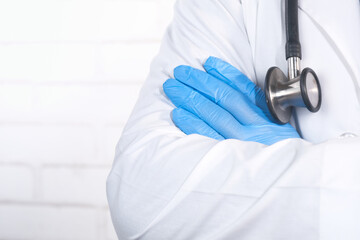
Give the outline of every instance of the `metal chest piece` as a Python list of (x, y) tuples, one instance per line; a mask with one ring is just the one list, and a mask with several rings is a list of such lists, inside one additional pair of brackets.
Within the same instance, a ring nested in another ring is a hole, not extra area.
[(317, 76), (313, 70), (309, 68), (305, 68), (298, 76), (299, 69), (289, 67), (289, 79), (278, 67), (273, 67), (268, 70), (266, 77), (265, 88), (266, 99), (268, 107), (272, 115), (279, 124), (284, 124), (289, 122), (293, 111), (293, 107), (306, 107), (311, 112), (316, 112), (320, 109), (322, 100), (321, 97), (321, 87)]
[(279, 124), (284, 124), (290, 121), (293, 107), (306, 107), (311, 112), (317, 112), (320, 108), (322, 100), (321, 97), (321, 87), (317, 76), (313, 70), (309, 68), (305, 68), (302, 72), (300, 66), (300, 62), (302, 55), (301, 50), (301, 46), (299, 38), (298, 13), (298, 0), (285, 0), (285, 9), (286, 37), (287, 40), (285, 48), (286, 54), (286, 58), (288, 65), (288, 77), (277, 67), (270, 68), (267, 73), (265, 83), (265, 90), (267, 105), (274, 119), (278, 121)]

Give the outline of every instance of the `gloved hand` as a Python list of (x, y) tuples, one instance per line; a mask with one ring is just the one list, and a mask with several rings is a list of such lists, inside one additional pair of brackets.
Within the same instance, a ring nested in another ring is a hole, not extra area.
[(288, 138), (299, 138), (298, 132), (289, 124), (280, 125), (273, 122), (267, 106), (264, 92), (233, 66), (215, 57), (209, 57), (204, 66), (206, 72), (187, 66), (178, 66), (174, 71), (174, 75), (175, 79), (169, 79), (163, 85), (164, 92), (177, 108), (172, 111), (172, 119), (176, 126), (186, 134), (198, 134), (210, 137), (218, 140), (231, 139), (236, 139), (257, 142), (269, 145)]

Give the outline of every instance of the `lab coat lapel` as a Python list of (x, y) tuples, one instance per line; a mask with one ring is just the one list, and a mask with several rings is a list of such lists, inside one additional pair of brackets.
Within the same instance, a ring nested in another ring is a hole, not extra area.
[(360, 9), (358, 0), (346, 0), (342, 1), (332, 0), (300, 0), (299, 3), (300, 11), (312, 19), (312, 20), (319, 30), (327, 40), (343, 63), (354, 81), (355, 86), (359, 91), (360, 79)]

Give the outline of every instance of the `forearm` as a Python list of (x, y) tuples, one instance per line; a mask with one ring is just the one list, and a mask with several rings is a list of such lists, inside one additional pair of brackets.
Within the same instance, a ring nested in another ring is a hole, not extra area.
[[(242, 20), (242, 9), (239, 1), (193, 1), (187, 0), (178, 2), (175, 18), (165, 37), (159, 54), (152, 64), (150, 74), (142, 90), (140, 97), (116, 150), (115, 162), (107, 184), (108, 198), (114, 224), (120, 239), (235, 239), (240, 237), (246, 239), (267, 239), (277, 239), (300, 232), (297, 236), (287, 239), (306, 239), (301, 234), (301, 230), (312, 224), (314, 220), (312, 212), (318, 210), (320, 198), (319, 190), (324, 184), (333, 187), (346, 177), (348, 171), (353, 172), (357, 168), (360, 157), (356, 150), (360, 143), (359, 139), (339, 139), (318, 145), (314, 145), (300, 139), (285, 140), (269, 147), (258, 143), (235, 140), (218, 141), (198, 135), (187, 136), (174, 126), (171, 120), (170, 112), (174, 107), (162, 92), (162, 84), (169, 78), (173, 77), (172, 72), (177, 65), (185, 64), (200, 68), (208, 55), (217, 56), (233, 64), (254, 81), (255, 77), (251, 51)], [(337, 166), (337, 155), (349, 151), (346, 168), (337, 173), (326, 170)], [(294, 218), (298, 218), (298, 225), (288, 229), (281, 235), (279, 228)], [(301, 198), (303, 189), (310, 189), (305, 202)], [(304, 217), (295, 209), (301, 209), (310, 213)], [(274, 220), (279, 222), (271, 229), (267, 228)], [(328, 185), (331, 178), (335, 178), (333, 185)], [(253, 221), (258, 215), (263, 221)], [(358, 182), (352, 182), (352, 186), (356, 187)], [(339, 204), (345, 199), (338, 199)], [(285, 214), (282, 208), (288, 210)]]

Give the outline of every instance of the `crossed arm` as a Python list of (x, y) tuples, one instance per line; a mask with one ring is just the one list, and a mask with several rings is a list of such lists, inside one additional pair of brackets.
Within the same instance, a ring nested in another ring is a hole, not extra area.
[(285, 139), (294, 138), (300, 138), (295, 129), (289, 124), (281, 125), (274, 123), (267, 106), (264, 92), (238, 70), (229, 64), (215, 57), (210, 57), (204, 64), (205, 72), (188, 66), (180, 66), (174, 69), (174, 75), (175, 79), (170, 79), (165, 82), (163, 86), (164, 91), (169, 98), (177, 107), (172, 113), (172, 120), (185, 134), (198, 134), (214, 138), (218, 140), (231, 139), (238, 139), (244, 141), (252, 141), (270, 145)]
[[(349, 227), (346, 223), (337, 223), (334, 217), (335, 206), (341, 206), (348, 215), (360, 215), (360, 210), (355, 209), (344, 203), (344, 198), (331, 198), (331, 190), (341, 188), (342, 183), (337, 180), (340, 176), (356, 175), (356, 169), (360, 169), (359, 154), (353, 151), (359, 143), (359, 139), (338, 140), (334, 140), (323, 144), (313, 145), (298, 138), (292, 138), (267, 146), (257, 142), (230, 139), (222, 141), (199, 135), (186, 135), (173, 124), (171, 114), (174, 106), (163, 92), (163, 83), (168, 79), (178, 79), (169, 83), (183, 87), (183, 82), (190, 80), (173, 74), (174, 68), (180, 65), (187, 65), (201, 70), (208, 56), (215, 56), (230, 63), (255, 82), (255, 76), (251, 51), (242, 16), (243, 10), (239, 1), (215, 0), (179, 0), (176, 7), (175, 17), (165, 36), (160, 52), (153, 62), (150, 74), (142, 90), (137, 104), (117, 146), (115, 161), (107, 182), (108, 199), (114, 225), (120, 239), (309, 239), (316, 238), (318, 231), (308, 231), (319, 225), (318, 220), (320, 209), (320, 202), (327, 197), (332, 200), (331, 204), (321, 206), (322, 212), (326, 207), (327, 223), (321, 227), (325, 228), (336, 222), (337, 229), (347, 231)], [(186, 116), (199, 123), (199, 116), (187, 106), (173, 113), (174, 122), (185, 111)], [(218, 133), (214, 138), (233, 138), (230, 134), (234, 134), (233, 130), (223, 132), (215, 127), (211, 127), (214, 132), (205, 131), (208, 135)], [(213, 77), (220, 68), (216, 66), (211, 70), (211, 64), (205, 64), (205, 71)], [(256, 111), (250, 116), (258, 121), (267, 121), (265, 116)], [(336, 167), (343, 151), (354, 152), (342, 160), (342, 168)], [(248, 97), (251, 104), (263, 106), (251, 93)], [(346, 184), (354, 189), (358, 187), (358, 182), (349, 178)], [(178, 107), (182, 106), (181, 99), (172, 99)], [(205, 101), (217, 97), (209, 92)], [(288, 126), (289, 135), (296, 137), (294, 131)], [(221, 82), (234, 79), (216, 78)], [(235, 109), (235, 113), (241, 113), (243, 109)], [(358, 198), (354, 195), (351, 199), (358, 202)], [(201, 123), (210, 126), (210, 121)], [(182, 128), (186, 132), (195, 130)], [(337, 168), (337, 173), (330, 170)], [(197, 83), (185, 82), (189, 85)], [(176, 124), (181, 127), (181, 121)]]

